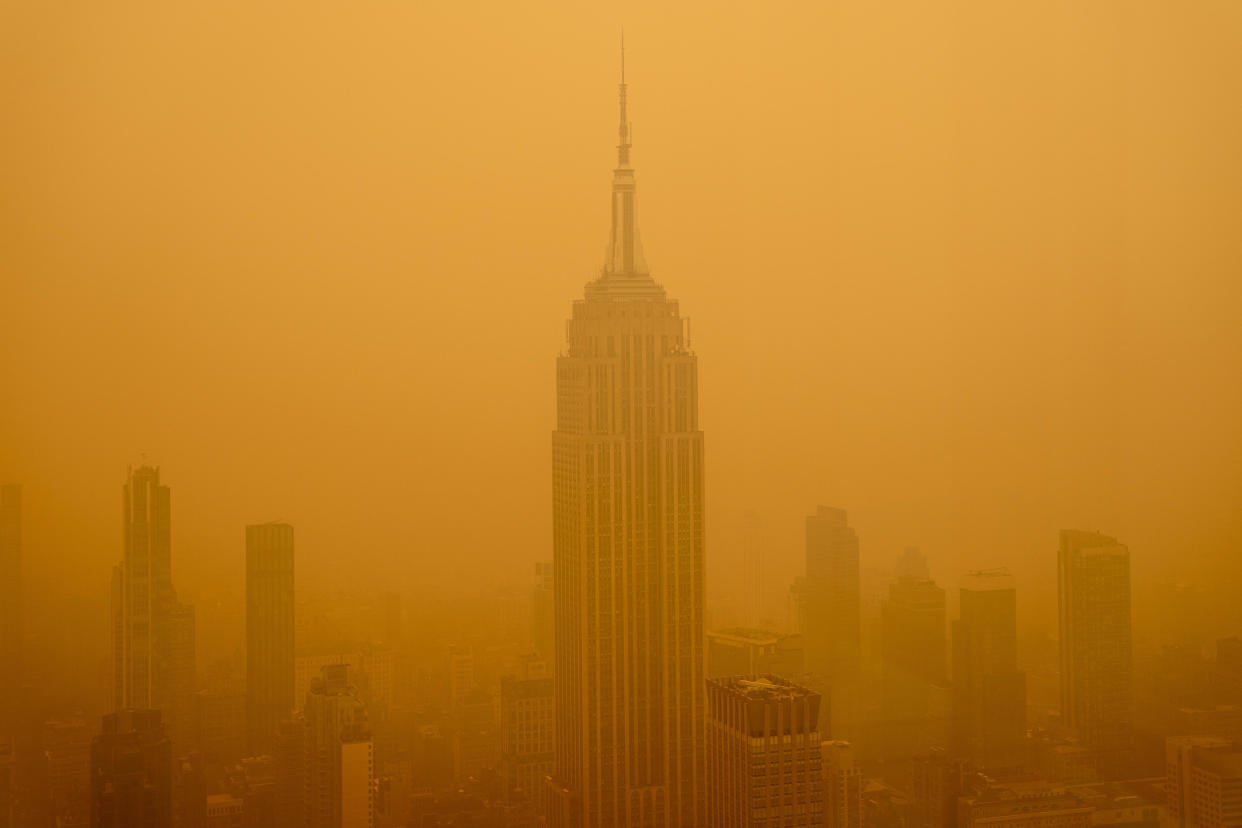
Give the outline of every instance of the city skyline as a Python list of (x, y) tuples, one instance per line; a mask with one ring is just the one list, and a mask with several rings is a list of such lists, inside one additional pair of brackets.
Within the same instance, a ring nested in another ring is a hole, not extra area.
[[(1242, 213), (1242, 117), (1220, 105), (1242, 86), (1242, 14), (1215, 0), (1190, 14), (1135, 3), (1033, 10), (970, 4), (889, 16), (854, 2), (766, 10), (632, 7), (640, 29), (608, 79), (599, 70), (607, 9), (497, 9), (480, 22), (454, 8), (362, 6), (289, 18), (229, 1), (202, 13), (15, 9), (0, 34), (16, 77), (15, 128), (0, 136), (18, 210), (0, 207), (0, 246), (13, 254), (0, 307), (0, 490), (0, 828), (743, 828), (1222, 827), (1242, 823), (1242, 426), (1242, 249), (1227, 217)], [(632, 115), (643, 126), (641, 221)], [(618, 96), (606, 130), (600, 100), (613, 82)]]

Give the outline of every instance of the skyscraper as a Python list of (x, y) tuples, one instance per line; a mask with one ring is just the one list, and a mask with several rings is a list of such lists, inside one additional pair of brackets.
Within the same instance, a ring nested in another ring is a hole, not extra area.
[(806, 669), (829, 691), (830, 732), (834, 736), (848, 735), (855, 711), (854, 698), (857, 688), (861, 657), (861, 596), (858, 535), (848, 524), (846, 511), (819, 505), (816, 513), (806, 519), (805, 630)]
[(1100, 773), (1106, 777), (1122, 774), (1132, 745), (1133, 683), (1131, 629), (1130, 557), (1128, 548), (1115, 539), (1093, 532), (1062, 530), (1058, 555), (1061, 683), (1062, 720), (1075, 731), (1083, 745), (1095, 752)]
[(90, 828), (131, 828), (138, 825), (147, 828), (172, 828), (172, 756), (170, 743), (162, 727), (160, 710), (122, 710), (104, 717), (102, 733), (94, 739), (91, 749), (90, 794)]
[(824, 809), (824, 781), (818, 723), (821, 695), (779, 677), (769, 675), (752, 679), (737, 677), (710, 679), (707, 684), (708, 701), (707, 746), (707, 826), (714, 828), (741, 828), (745, 826), (822, 826)]
[(962, 579), (960, 593), (960, 617), (953, 625), (953, 674), (958, 753), (980, 767), (991, 770), (1009, 768), (1021, 764), (1025, 735), (1026, 676), (1017, 670), (1016, 590), (1011, 576), (1005, 571), (972, 572)]
[(823, 823), (826, 828), (859, 828), (862, 824), (862, 782), (861, 769), (855, 764), (853, 745), (846, 741), (834, 740), (822, 743), (822, 750), (825, 785), (825, 815)]
[(280, 522), (246, 527), (246, 604), (247, 748), (251, 755), (274, 754), (281, 717), (290, 716), (294, 708), (294, 528)]
[(16, 484), (0, 485), (0, 662), (6, 675), (5, 681), (0, 682), (0, 746), (13, 735), (17, 704), (17, 694), (22, 682), (22, 584), (21, 561), (22, 550), (21, 487)]
[(945, 591), (924, 574), (901, 574), (891, 583), (888, 595), (881, 605), (882, 633), (882, 671), (884, 717), (888, 732), (887, 751), (890, 756), (907, 756), (931, 749), (928, 728), (932, 687), (945, 681), (946, 673), (946, 624)]
[(170, 489), (160, 483), (159, 468), (144, 466), (130, 472), (123, 490), (124, 560), (113, 571), (113, 677), (114, 709), (160, 709), (164, 726), (176, 747), (185, 747), (189, 742), (191, 727), (191, 697), (194, 687), (194, 609), (178, 602), (171, 578)]
[(556, 637), (556, 768), (550, 817), (555, 826), (688, 826), (701, 824), (704, 806), (704, 515), (703, 436), (698, 425), (697, 365), (678, 306), (648, 272), (638, 239), (625, 81), (621, 75), (618, 162), (613, 174), (610, 236), (604, 267), (573, 307), (566, 350), (557, 363), (557, 428), (553, 436), (553, 531)]
[(303, 828), (371, 828), (374, 822), (373, 747), (365, 707), (348, 681), (348, 665), (336, 664), (322, 667), (322, 676), (313, 682), (301, 713), (303, 758), (301, 763)]

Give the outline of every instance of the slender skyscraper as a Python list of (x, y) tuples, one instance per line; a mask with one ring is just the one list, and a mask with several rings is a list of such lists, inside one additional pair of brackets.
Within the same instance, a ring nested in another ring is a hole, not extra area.
[(553, 517), (556, 641), (556, 761), (550, 819), (557, 826), (688, 826), (704, 824), (704, 510), (703, 437), (698, 424), (697, 366), (677, 304), (652, 277), (644, 262), (636, 230), (634, 170), (630, 166), (630, 132), (626, 114), (626, 87), (622, 71), (618, 163), (613, 175), (610, 240), (600, 276), (585, 287), (585, 298), (574, 303), (566, 350), (557, 363), (557, 429), (553, 436)]
[(830, 734), (836, 737), (849, 735), (855, 709), (854, 698), (859, 677), (861, 654), (861, 598), (858, 537), (854, 529), (850, 528), (845, 510), (819, 506), (816, 513), (806, 519), (805, 631), (806, 668), (829, 693)]
[(1113, 538), (1091, 532), (1063, 530), (1058, 555), (1062, 716), (1066, 724), (1075, 730), (1083, 744), (1096, 753), (1100, 773), (1109, 777), (1122, 773), (1132, 745), (1133, 682), (1131, 630), (1130, 556), (1128, 548)]
[(123, 490), (124, 559), (113, 571), (113, 675), (114, 709), (155, 709), (161, 711), (161, 718), (176, 750), (189, 745), (191, 696), (194, 684), (194, 609), (179, 603), (171, 579), (170, 528), (170, 488), (160, 484), (158, 468), (144, 466), (131, 472)]
[(958, 753), (984, 769), (1010, 769), (1021, 764), (1025, 729), (1026, 676), (1018, 670), (1017, 655), (1016, 592), (1011, 575), (1002, 570), (971, 573), (963, 578), (960, 591), (960, 619), (953, 624), (955, 711)]
[(889, 594), (881, 605), (882, 629), (882, 699), (888, 737), (886, 748), (889, 756), (904, 756), (924, 752), (931, 747), (929, 719), (933, 685), (942, 685), (946, 677), (946, 624), (945, 591), (926, 576), (924, 564), (922, 571), (899, 575), (890, 585)]
[(12, 735), (17, 704), (17, 693), (22, 681), (22, 652), (21, 489), (17, 484), (0, 485), (0, 667), (7, 676), (0, 684), (0, 746)]
[(290, 716), (294, 708), (294, 528), (281, 522), (246, 527), (246, 632), (248, 752), (252, 755), (274, 755), (281, 718)]

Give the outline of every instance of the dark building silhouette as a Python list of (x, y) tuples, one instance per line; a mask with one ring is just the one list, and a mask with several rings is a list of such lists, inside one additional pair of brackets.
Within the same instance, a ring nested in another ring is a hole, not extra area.
[(103, 717), (102, 733), (94, 739), (91, 747), (90, 824), (92, 828), (171, 828), (173, 804), (171, 744), (161, 723), (161, 711), (127, 709)]
[(246, 697), (247, 749), (251, 755), (274, 755), (280, 721), (291, 716), (295, 707), (294, 592), (294, 528), (281, 522), (246, 527)]
[(697, 365), (679, 309), (648, 271), (638, 239), (625, 84), (622, 80), (618, 159), (612, 186), (612, 227), (604, 267), (573, 307), (566, 352), (557, 361), (557, 427), (553, 437), (553, 542), (555, 592), (556, 770), (550, 819), (553, 826), (689, 826), (702, 824), (704, 804), (704, 439), (698, 423)]
[(1058, 564), (1062, 719), (1076, 734), (1081, 743), (1096, 754), (1099, 771), (1106, 778), (1124, 775), (1132, 759), (1133, 735), (1133, 667), (1131, 621), (1130, 557), (1128, 548), (1111, 537), (1092, 532), (1065, 530), (1061, 531)]
[(171, 570), (170, 489), (160, 483), (159, 469), (147, 466), (131, 471), (123, 489), (124, 523), (124, 560), (113, 571), (113, 709), (156, 709), (162, 712), (164, 726), (175, 746), (187, 747), (192, 739), (192, 695), (194, 688), (195, 642), (195, 621), (193, 608), (179, 603), (173, 584)]
[(805, 661), (808, 672), (829, 691), (831, 733), (834, 737), (848, 735), (856, 713), (856, 697), (861, 660), (861, 595), (858, 535), (849, 525), (845, 510), (819, 506), (816, 513), (806, 519), (806, 573), (804, 585), (805, 617)]
[(945, 591), (926, 576), (925, 570), (920, 572), (899, 575), (890, 585), (889, 592), (881, 605), (882, 633), (882, 697), (888, 756), (907, 756), (928, 751), (932, 747), (929, 729), (933, 691), (946, 680), (947, 646)]
[(960, 591), (960, 617), (953, 626), (953, 679), (955, 694), (954, 718), (957, 732), (955, 741), (958, 754), (984, 770), (1007, 769), (1022, 765), (1025, 736), (1026, 697), (1025, 676), (1018, 670), (1017, 653), (1016, 593), (1011, 577), (1005, 571), (971, 573), (963, 578)]

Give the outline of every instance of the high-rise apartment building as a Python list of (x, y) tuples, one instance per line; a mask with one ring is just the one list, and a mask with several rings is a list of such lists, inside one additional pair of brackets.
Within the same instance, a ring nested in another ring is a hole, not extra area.
[(702, 824), (704, 809), (704, 511), (703, 436), (698, 423), (697, 364), (678, 305), (650, 275), (638, 239), (625, 84), (622, 79), (618, 163), (613, 175), (610, 241), (599, 277), (585, 286), (585, 298), (574, 302), (566, 350), (557, 363), (557, 427), (553, 437), (553, 534), (556, 622), (556, 770), (550, 819), (554, 826), (689, 826)]
[(304, 820), (296, 824), (301, 828), (372, 828), (374, 821), (374, 768), (373, 747), (365, 708), (353, 686), (348, 683), (348, 665), (338, 664), (323, 667), (321, 677), (313, 681), (298, 720), (302, 732), (292, 741), (301, 743), (301, 762), (293, 762), (301, 776), (301, 807)]
[(955, 741), (958, 754), (978, 767), (990, 770), (1016, 767), (1022, 764), (1025, 738), (1026, 676), (1018, 670), (1017, 653), (1016, 594), (1012, 577), (1003, 571), (972, 572), (962, 579), (960, 591), (960, 618), (953, 624), (953, 678), (955, 694), (954, 717), (957, 731)]
[(1168, 738), (1166, 745), (1166, 805), (1171, 828), (1228, 828), (1242, 825), (1242, 750), (1225, 738), (1201, 736)]
[(806, 519), (805, 625), (804, 631), (806, 666), (809, 673), (829, 691), (831, 733), (835, 736), (848, 734), (856, 711), (854, 699), (858, 687), (861, 657), (861, 595), (858, 535), (849, 525), (845, 510), (819, 506), (816, 513)]
[(0, 662), (6, 677), (0, 683), (0, 746), (13, 736), (18, 704), (18, 694), (22, 681), (22, 538), (21, 487), (16, 484), (0, 485)]
[(1133, 741), (1133, 679), (1131, 621), (1130, 555), (1128, 548), (1115, 539), (1093, 532), (1062, 530), (1058, 555), (1058, 586), (1060, 629), (1061, 703), (1063, 722), (1074, 730), (1083, 745), (1096, 753), (1100, 775), (1113, 778), (1124, 774), (1131, 756)]
[(840, 739), (822, 743), (823, 770), (825, 783), (825, 828), (862, 828), (862, 794), (863, 788), (861, 770), (855, 762), (853, 745)]
[(131, 710), (127, 709), (104, 716), (102, 733), (93, 740), (91, 747), (90, 798), (90, 828), (171, 828), (173, 822), (172, 761), (171, 744), (164, 731), (159, 710)]
[(886, 753), (890, 756), (908, 756), (926, 752), (933, 747), (930, 726), (933, 688), (943, 684), (946, 678), (947, 654), (945, 591), (924, 575), (903, 574), (891, 582), (888, 596), (881, 603), (882, 643), (882, 699), (887, 738)]
[(274, 754), (280, 721), (292, 715), (295, 706), (294, 683), (294, 527), (281, 523), (246, 526), (246, 686), (247, 748), (250, 755)]
[(113, 571), (113, 709), (155, 709), (161, 711), (163, 725), (174, 745), (181, 749), (189, 744), (191, 732), (191, 696), (194, 688), (195, 628), (193, 608), (178, 602), (171, 575), (170, 488), (160, 483), (159, 468), (144, 466), (130, 472), (123, 491), (124, 559)]
[(749, 828), (753, 826), (822, 826), (824, 803), (821, 739), (818, 724), (821, 695), (790, 681), (772, 675), (753, 678), (715, 678), (708, 680), (707, 755), (707, 826), (711, 828)]

